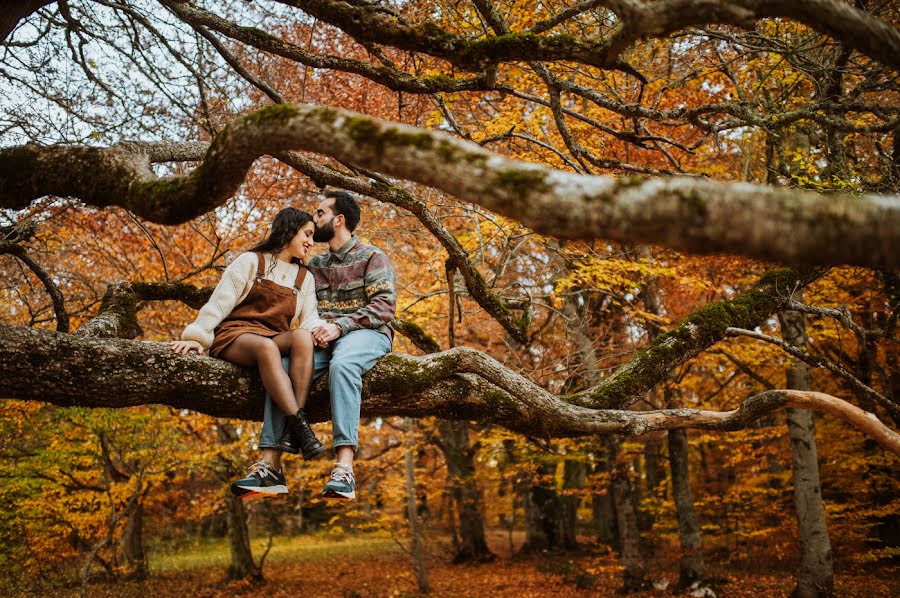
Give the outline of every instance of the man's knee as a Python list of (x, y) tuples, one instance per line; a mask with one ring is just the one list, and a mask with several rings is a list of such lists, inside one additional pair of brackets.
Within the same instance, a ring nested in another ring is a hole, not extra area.
[(349, 360), (333, 360), (329, 363), (329, 377), (336, 378), (357, 377), (361, 378), (362, 373), (362, 369), (360, 365)]

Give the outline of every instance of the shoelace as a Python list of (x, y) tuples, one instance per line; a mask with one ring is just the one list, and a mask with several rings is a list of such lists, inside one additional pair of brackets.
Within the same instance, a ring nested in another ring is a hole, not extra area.
[(262, 461), (255, 463), (251, 466), (250, 471), (248, 475), (257, 475), (261, 478), (264, 478), (268, 476), (276, 477), (274, 473), (274, 470), (272, 465), (265, 461)]
[(331, 479), (337, 481), (352, 484), (356, 482), (351, 468), (340, 464), (336, 464), (331, 473)]

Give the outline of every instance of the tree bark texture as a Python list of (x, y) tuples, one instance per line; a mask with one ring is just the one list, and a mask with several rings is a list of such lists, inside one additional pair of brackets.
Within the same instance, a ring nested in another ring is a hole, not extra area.
[(227, 574), (230, 579), (262, 579), (262, 572), (254, 561), (250, 544), (250, 538), (247, 526), (247, 513), (241, 499), (228, 492), (225, 497), (225, 507), (231, 559)]
[[(603, 543), (609, 546), (617, 552), (621, 552), (621, 545), (614, 502), (611, 489), (611, 483), (607, 483), (606, 487), (602, 493), (595, 487), (592, 499), (592, 510), (593, 526), (598, 539)], [(600, 453), (597, 457), (596, 473), (602, 471), (606, 472), (611, 469), (606, 458), (606, 450), (602, 446), (602, 442), (597, 442), (601, 448)]]
[(538, 35), (533, 31), (511, 32), (495, 11), (493, 15), (482, 13), (495, 32), (506, 34), (474, 41), (443, 31), (432, 22), (411, 23), (395, 18), (391, 14), (371, 11), (368, 6), (337, 0), (281, 0), (325, 22), (341, 29), (359, 42), (386, 44), (401, 50), (419, 52), (446, 60), (462, 70), (479, 71), (499, 62), (568, 60), (603, 68), (614, 68), (621, 53), (636, 41), (648, 37), (659, 37), (693, 25), (727, 24), (751, 29), (757, 20), (768, 17), (787, 17), (831, 36), (885, 64), (900, 68), (900, 34), (888, 24), (862, 10), (835, 0), (798, 0), (788, 3), (771, 0), (667, 0), (653, 3), (625, 0), (604, 3), (622, 24), (610, 39), (580, 40), (566, 36)]
[[(801, 598), (814, 598), (834, 595), (833, 560), (820, 484), (813, 412), (805, 409), (787, 409), (787, 421), (791, 448), (795, 511), (797, 517), (801, 556), (796, 585), (792, 595)], [(804, 349), (808, 346), (804, 313), (795, 311), (782, 311), (779, 315), (783, 340)], [(787, 371), (787, 388), (808, 391), (812, 389), (812, 374), (808, 365), (798, 360), (794, 360)]]
[(575, 549), (579, 546), (577, 540), (578, 522), (578, 509), (581, 503), (581, 492), (585, 486), (586, 468), (585, 461), (577, 458), (564, 458), (563, 463), (563, 480), (561, 501), (562, 515), (560, 525), (561, 543), (568, 549)]

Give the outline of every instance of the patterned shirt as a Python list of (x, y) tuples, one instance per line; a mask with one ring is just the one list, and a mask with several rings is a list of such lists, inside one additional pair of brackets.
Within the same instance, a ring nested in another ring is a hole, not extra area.
[(394, 319), (396, 304), (393, 270), (385, 254), (378, 248), (362, 243), (357, 236), (353, 235), (339, 250), (313, 257), (309, 262), (309, 270), (314, 274), (319, 317), (338, 326), (343, 334), (362, 328), (378, 330), (393, 339), (391, 323)]

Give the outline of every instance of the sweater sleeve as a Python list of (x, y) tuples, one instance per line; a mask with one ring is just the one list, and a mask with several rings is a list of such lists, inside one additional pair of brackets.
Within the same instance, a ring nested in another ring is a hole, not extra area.
[(255, 253), (247, 252), (242, 254), (227, 267), (208, 301), (200, 310), (195, 321), (186, 327), (181, 336), (182, 340), (193, 340), (199, 342), (206, 350), (212, 345), (214, 338), (214, 329), (222, 321), (247, 294), (252, 283), (257, 266), (257, 259)]
[(312, 272), (308, 272), (301, 287), (301, 296), (298, 300), (298, 312), (296, 317), (297, 327), (301, 328), (308, 331), (312, 331), (316, 327), (326, 322), (320, 318), (317, 309), (317, 299), (315, 289), (315, 279)]

